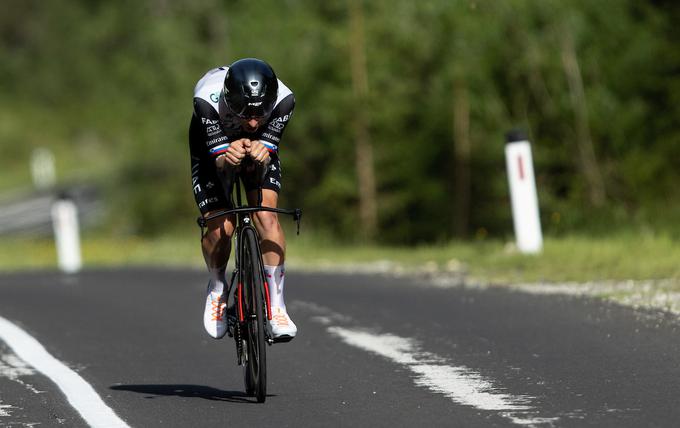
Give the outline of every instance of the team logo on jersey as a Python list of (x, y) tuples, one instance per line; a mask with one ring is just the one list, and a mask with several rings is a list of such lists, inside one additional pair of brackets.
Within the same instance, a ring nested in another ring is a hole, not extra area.
[(285, 123), (281, 121), (280, 122), (280, 118), (278, 118), (268, 124), (269, 128), (273, 131), (280, 131), (285, 127)]
[(208, 127), (207, 126), (206, 131), (208, 136), (211, 137), (218, 134), (221, 130), (219, 126), (217, 125), (212, 125)]
[(279, 131), (283, 129), (288, 121), (290, 120), (292, 113), (290, 113), (283, 116), (279, 117), (278, 117), (271, 121), (269, 124), (270, 129)]
[(219, 92), (215, 92), (215, 93), (210, 94), (210, 99), (215, 103), (217, 103), (219, 99)]

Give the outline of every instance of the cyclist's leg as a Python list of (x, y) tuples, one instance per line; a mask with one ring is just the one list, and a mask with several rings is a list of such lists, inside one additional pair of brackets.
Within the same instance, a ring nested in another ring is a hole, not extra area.
[[(234, 230), (235, 220), (233, 216), (213, 218), (207, 222), (207, 227), (201, 239), (201, 245), (204, 259), (209, 270), (225, 268), (230, 254), (231, 240)], [(218, 175), (213, 170), (205, 173), (199, 172), (193, 177), (194, 191), (195, 198), (201, 214), (205, 217), (218, 211), (229, 208), (231, 204), (227, 199)]]
[[(285, 259), (285, 237), (276, 213), (268, 212), (258, 212), (253, 216), (255, 225), (260, 236), (260, 244), (263, 255), (264, 267), (268, 282), (273, 316), (270, 324), (275, 338), (282, 339), (286, 337), (291, 338), (295, 337), (297, 330), (296, 326), (287, 314), (283, 293), (284, 289), (285, 269), (284, 263)], [(280, 163), (276, 156), (272, 156), (271, 161), (266, 172), (262, 186), (262, 206), (278, 207), (278, 194), (281, 184), (281, 172)], [(249, 204), (256, 204), (258, 197), (258, 189), (249, 189), (247, 193)]]
[[(260, 237), (260, 243), (263, 256), (263, 260), (265, 265), (277, 266), (283, 264), (285, 257), (285, 237), (276, 213), (264, 211), (255, 213), (253, 220), (256, 228)], [(270, 189), (262, 189), (262, 206), (271, 207), (278, 207), (278, 193)], [(249, 204), (253, 204), (257, 203), (257, 191), (248, 191), (248, 196)]]
[[(235, 227), (235, 216), (232, 215), (213, 219), (207, 222), (207, 229), (202, 238), (202, 247), (204, 259), (207, 265), (210, 270), (226, 267), (230, 255), (231, 245), (231, 240)], [(232, 202), (228, 198), (231, 193), (234, 177), (234, 171), (231, 167), (227, 167), (220, 169), (213, 167), (210, 172), (212, 181), (206, 182), (205, 188), (210, 188), (205, 191), (210, 193), (209, 203), (205, 209), (201, 209), (202, 214), (206, 217), (218, 210), (228, 209), (232, 207)]]
[[(201, 240), (203, 255), (208, 269), (217, 269), (225, 267), (230, 255), (231, 247), (231, 238), (233, 234), (235, 226), (235, 220), (233, 216), (214, 218), (208, 221), (207, 228)], [(215, 211), (208, 211), (205, 215), (208, 216)]]
[[(204, 326), (209, 335), (215, 338), (221, 338), (226, 332), (227, 323), (225, 315), (226, 303), (223, 295), (226, 281), (226, 265), (230, 251), (230, 239), (234, 230), (234, 219), (221, 217), (209, 221), (206, 230), (201, 238), (201, 245), (204, 258), (210, 274), (204, 312)], [(193, 118), (190, 130), (190, 140), (192, 183), (193, 191), (196, 203), (203, 216), (228, 208), (230, 204), (228, 200), (221, 180), (216, 171), (214, 160), (204, 155), (201, 149), (203, 142), (200, 135), (193, 131), (195, 127)]]
[[(268, 212), (257, 212), (253, 217), (254, 222), (260, 236), (264, 265), (278, 266), (283, 264), (285, 259), (285, 237), (276, 213)], [(281, 164), (276, 154), (271, 154), (269, 162), (264, 173), (254, 169), (249, 179), (245, 181), (249, 205), (256, 205), (258, 201), (258, 189), (261, 183), (262, 191), (262, 205), (269, 207), (278, 207), (278, 196), (281, 186)]]
[[(193, 115), (191, 120), (189, 134), (189, 143), (191, 163), (192, 186), (196, 205), (204, 217), (216, 211), (230, 207), (230, 202), (225, 191), (230, 189), (233, 174), (228, 175), (217, 170), (215, 160), (210, 157), (205, 150), (205, 135), (197, 117)], [(200, 240), (205, 261), (209, 270), (218, 269), (226, 265), (230, 250), (230, 239), (234, 229), (233, 219), (218, 218), (208, 222), (207, 230)]]
[[(203, 318), (204, 328), (211, 337), (219, 339), (225, 335), (227, 331), (226, 303), (228, 296), (225, 296), (226, 286), (226, 265), (230, 254), (231, 238), (234, 231), (234, 218), (219, 217), (208, 221), (207, 229), (202, 237), (201, 242), (204, 258), (210, 275), (208, 286)], [(210, 215), (213, 211), (209, 211), (204, 214)]]

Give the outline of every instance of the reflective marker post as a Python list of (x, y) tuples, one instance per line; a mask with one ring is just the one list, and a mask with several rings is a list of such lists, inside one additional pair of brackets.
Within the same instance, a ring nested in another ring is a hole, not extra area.
[(53, 153), (48, 148), (39, 148), (32, 151), (30, 165), (31, 173), (35, 187), (40, 190), (48, 189), (54, 186), (56, 181), (55, 162)]
[(70, 199), (58, 199), (52, 206), (51, 212), (57, 250), (59, 268), (66, 273), (74, 273), (79, 271), (82, 267), (77, 210), (76, 205)]
[(542, 236), (531, 148), (527, 137), (522, 131), (512, 131), (507, 134), (505, 150), (507, 171), (510, 188), (513, 219), (517, 245), (518, 249), (523, 253), (539, 253), (542, 249)]

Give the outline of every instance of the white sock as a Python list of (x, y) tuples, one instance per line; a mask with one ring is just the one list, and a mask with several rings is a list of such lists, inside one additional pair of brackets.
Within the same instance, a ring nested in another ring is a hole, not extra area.
[(284, 297), (283, 293), (284, 289), (285, 269), (284, 264), (277, 266), (271, 266), (265, 265), (264, 268), (266, 276), (266, 280), (269, 285), (270, 302), (272, 307), (279, 307), (285, 309)]
[(226, 276), (225, 274), (226, 270), (226, 266), (219, 268), (209, 268), (210, 278), (209, 292), (222, 294), (224, 291), (224, 287), (226, 280)]

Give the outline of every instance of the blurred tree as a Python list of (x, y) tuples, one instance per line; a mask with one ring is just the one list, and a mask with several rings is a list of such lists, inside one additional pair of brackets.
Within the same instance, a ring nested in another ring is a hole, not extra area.
[[(454, 237), (502, 236), (511, 232), (502, 136), (512, 126), (526, 127), (533, 141), (540, 201), (547, 232), (607, 231), (614, 227), (639, 226), (677, 230), (680, 148), (680, 55), (676, 25), (680, 10), (674, 1), (613, 0), (605, 5), (589, 1), (451, 1), (263, 0), (258, 3), (216, 0), (68, 1), (6, 0), (0, 20), (0, 137), (3, 165), (0, 187), (17, 186), (27, 179), (27, 159), (33, 147), (48, 145), (56, 152), (59, 176), (69, 180), (91, 179), (100, 183), (111, 195), (111, 229), (131, 233), (162, 233), (169, 227), (189, 227), (196, 212), (190, 191), (187, 133), (193, 85), (209, 69), (248, 55), (265, 58), (296, 94), (297, 108), (280, 148), (285, 172), (282, 204), (304, 206), (309, 225), (350, 241), (372, 234), (387, 243), (443, 242)], [(362, 21), (363, 31), (348, 31), (348, 23)], [(368, 227), (360, 234), (358, 224)]]
[(348, 0), (350, 41), (349, 45), (350, 63), (352, 74), (352, 83), (354, 95), (354, 122), (356, 157), (356, 166), (358, 183), (360, 223), (359, 227), (364, 239), (372, 240), (375, 236), (377, 225), (377, 207), (375, 178), (373, 154), (373, 147), (369, 136), (367, 110), (369, 92), (365, 53), (363, 4), (361, 0)]

